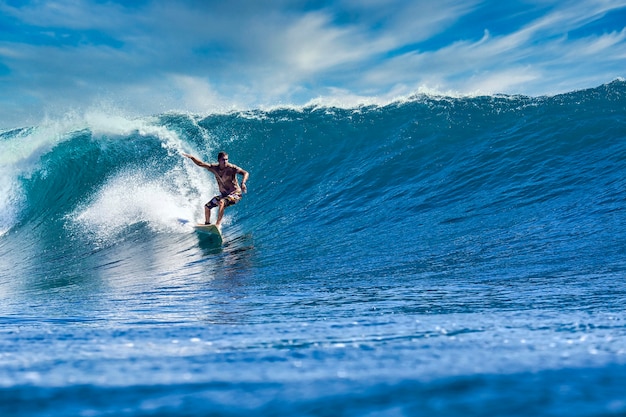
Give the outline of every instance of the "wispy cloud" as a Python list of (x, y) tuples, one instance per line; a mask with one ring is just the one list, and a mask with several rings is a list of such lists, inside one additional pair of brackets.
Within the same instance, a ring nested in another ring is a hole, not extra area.
[(433, 89), (463, 93), (497, 93), (548, 94), (598, 85), (624, 75), (626, 52), (626, 0), (560, 0), (501, 2), (494, 0), (460, 2), (455, 0), (341, 0), (314, 5), (307, 1), (169, 1), (107, 2), (88, 0), (27, 1), (23, 3), (0, 1), (0, 46), (0, 128), (36, 122), (45, 114), (86, 107), (101, 99), (139, 114), (154, 113), (174, 109), (198, 112), (278, 104), (302, 104), (315, 100), (373, 101)]

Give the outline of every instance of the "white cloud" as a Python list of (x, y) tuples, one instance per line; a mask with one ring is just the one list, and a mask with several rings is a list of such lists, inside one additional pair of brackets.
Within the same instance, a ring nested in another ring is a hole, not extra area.
[(223, 109), (232, 106), (228, 99), (219, 95), (208, 81), (202, 78), (189, 76), (182, 74), (172, 74), (170, 79), (174, 89), (172, 93), (175, 101), (181, 109), (186, 109), (193, 112), (200, 112), (209, 109)]
[[(575, 88), (581, 86), (571, 82), (573, 79), (582, 77), (580, 61), (584, 60), (591, 67), (582, 72), (592, 72), (596, 74), (596, 85), (620, 74), (599, 73), (598, 69), (602, 67), (601, 63), (611, 60), (611, 53), (623, 51), (626, 47), (624, 43), (626, 29), (598, 36), (593, 35), (574, 40), (567, 39), (566, 33), (573, 30), (608, 11), (608, 4), (601, 7), (594, 9), (575, 7), (563, 10), (558, 8), (514, 32), (497, 36), (492, 35), (486, 29), (483, 37), (478, 41), (461, 40), (434, 51), (423, 52), (411, 51), (383, 62), (367, 73), (362, 80), (364, 85), (384, 87), (386, 80), (393, 80), (410, 88), (419, 84), (468, 93), (479, 92), (495, 93), (500, 92), (534, 94), (562, 92), (563, 84), (558, 80), (569, 80), (569, 85)], [(578, 15), (586, 10), (584, 17)]]
[(44, 27), (80, 29), (99, 29), (117, 27), (124, 13), (122, 7), (114, 3), (105, 3), (86, 0), (67, 0), (65, 1), (38, 1), (12, 7), (4, 2), (0, 3), (0, 12), (29, 25)]
[(584, 39), (571, 42), (568, 55), (573, 58), (578, 58), (588, 56), (600, 56), (600, 54), (609, 54), (626, 50), (626, 45), (621, 45), (626, 38), (626, 28), (618, 32), (613, 32), (605, 34), (601, 36), (591, 36)]
[(540, 78), (540, 75), (531, 67), (525, 67), (523, 68), (517, 68), (507, 69), (502, 71), (488, 72), (477, 74), (468, 79), (464, 89), (470, 93), (475, 94), (491, 94), (498, 93), (502, 91), (509, 91), (517, 89), (527, 83)]

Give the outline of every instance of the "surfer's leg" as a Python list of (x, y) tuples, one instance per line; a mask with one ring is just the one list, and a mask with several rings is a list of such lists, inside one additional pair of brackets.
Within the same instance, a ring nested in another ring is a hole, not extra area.
[(205, 205), (204, 207), (205, 215), (205, 224), (210, 224), (211, 209), (207, 206), (209, 205)]
[(241, 194), (236, 193), (232, 193), (219, 199), (218, 204), (219, 209), (218, 210), (218, 218), (216, 224), (219, 227), (221, 223), (224, 213), (225, 208), (235, 204), (241, 199)]
[[(215, 197), (205, 204), (204, 208), (205, 212), (205, 224), (210, 224), (211, 210), (213, 208), (218, 206), (221, 202), (221, 196), (215, 196)], [(219, 217), (218, 220), (219, 222)]]
[(216, 226), (220, 227), (224, 212), (225, 206), (225, 202), (223, 199), (219, 201), (218, 208), (218, 217), (216, 222)]

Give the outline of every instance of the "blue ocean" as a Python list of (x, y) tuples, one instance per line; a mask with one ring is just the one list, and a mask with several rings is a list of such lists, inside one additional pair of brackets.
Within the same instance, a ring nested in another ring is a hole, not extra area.
[[(419, 95), (387, 104), (345, 108), (325, 106), (285, 107), (203, 115), (175, 112), (131, 119), (112, 109), (96, 109), (0, 133), (0, 416), (626, 416), (626, 80), (617, 80), (595, 88), (546, 97), (500, 95), (469, 97)], [(180, 155), (185, 151), (212, 163), (221, 149), (229, 153), (231, 162), (249, 171), (248, 192), (238, 204), (226, 210), (222, 246), (200, 239), (190, 225), (203, 219), (203, 204), (218, 192), (213, 176)]]

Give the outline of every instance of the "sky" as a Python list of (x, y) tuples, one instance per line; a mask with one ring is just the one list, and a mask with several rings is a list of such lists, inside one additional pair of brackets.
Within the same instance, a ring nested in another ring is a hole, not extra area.
[(109, 108), (136, 117), (171, 111), (206, 113), (279, 106), (320, 104), (344, 106), (384, 103), (421, 93), (459, 95), (498, 94), (549, 95), (595, 87), (626, 76), (626, 0), (270, 0), (144, 0), (126, 1), (98, 0), (0, 1), (0, 129), (29, 126), (91, 108)]

